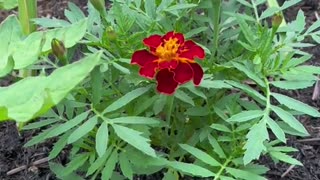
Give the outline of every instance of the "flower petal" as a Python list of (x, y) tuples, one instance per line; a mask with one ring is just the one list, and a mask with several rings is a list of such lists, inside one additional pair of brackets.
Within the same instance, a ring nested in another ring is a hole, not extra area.
[(175, 69), (177, 67), (178, 63), (178, 61), (174, 60), (169, 61), (165, 60), (161, 60), (159, 63), (159, 68), (162, 69)]
[(174, 75), (175, 74), (167, 69), (163, 69), (159, 71), (156, 76), (157, 84), (157, 91), (164, 94), (171, 95), (174, 93), (178, 85), (178, 84), (174, 79), (173, 77)]
[(190, 63), (187, 63), (179, 62), (178, 66), (175, 68), (173, 72), (174, 72), (174, 77), (175, 81), (176, 81), (180, 84), (186, 83), (186, 82), (190, 81), (193, 77), (194, 76), (193, 73), (194, 73), (193, 70), (189, 64)]
[(184, 47), (183, 52), (182, 51), (179, 55), (179, 57), (187, 58), (188, 59), (193, 59), (191, 60), (195, 59), (193, 58), (204, 59), (205, 55), (205, 53), (203, 49), (204, 48), (202, 48), (194, 43), (193, 41), (189, 40), (184, 43)]
[(141, 68), (139, 72), (140, 75), (147, 78), (152, 79), (154, 78), (156, 71), (158, 67), (158, 63), (154, 61), (152, 62), (147, 63), (142, 67)]
[(192, 67), (193, 71), (193, 82), (195, 85), (199, 85), (203, 77), (203, 71), (200, 65), (196, 63), (190, 63), (189, 65)]
[(184, 35), (181, 33), (177, 33), (173, 31), (172, 31), (170, 32), (169, 32), (163, 36), (163, 40), (169, 40), (171, 37), (172, 39), (177, 38), (178, 40), (178, 42), (176, 43), (183, 44), (185, 40), (184, 39)]
[(140, 50), (135, 52), (134, 53), (132, 56), (131, 60), (131, 64), (138, 64), (140, 66), (144, 66), (146, 63), (151, 62), (159, 58), (156, 56), (155, 56), (146, 50)]
[(149, 36), (149, 37), (144, 39), (143, 42), (144, 44), (150, 48), (155, 48), (159, 46), (162, 42), (162, 36), (158, 35), (151, 35), (153, 36)]

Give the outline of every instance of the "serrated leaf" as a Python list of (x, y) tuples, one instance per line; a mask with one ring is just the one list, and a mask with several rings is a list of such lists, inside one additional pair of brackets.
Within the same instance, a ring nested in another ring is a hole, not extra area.
[(279, 88), (287, 90), (289, 90), (304, 89), (310, 87), (314, 85), (315, 81), (311, 81), (313, 80), (309, 81), (274, 81), (269, 84), (271, 84), (276, 87)]
[(253, 72), (245, 67), (245, 66), (241, 64), (236, 62), (232, 62), (233, 66), (239, 70), (240, 71), (246, 74), (249, 78), (253, 80), (257, 83), (262, 87), (265, 87), (265, 84), (263, 80), (254, 72)]
[(115, 168), (116, 164), (118, 160), (118, 155), (116, 150), (114, 150), (107, 161), (103, 170), (102, 171), (102, 176), (101, 176), (103, 180), (109, 180), (111, 178), (113, 171)]
[(271, 106), (271, 109), (277, 114), (280, 119), (286, 123), (291, 127), (297, 131), (306, 135), (308, 135), (309, 134), (305, 128), (293, 115), (286, 111), (280, 108), (275, 106)]
[(246, 136), (248, 140), (247, 141), (244, 147), (244, 149), (246, 149), (243, 159), (245, 165), (251, 162), (252, 160), (257, 159), (258, 159), (261, 153), (266, 150), (266, 148), (263, 143), (264, 143), (264, 141), (269, 139), (268, 132), (266, 126), (266, 124), (264, 120), (261, 120), (260, 122), (252, 126), (252, 127), (249, 132)]
[(224, 132), (231, 132), (231, 130), (226, 126), (222, 124), (218, 124), (214, 123), (210, 125), (210, 127), (216, 130)]
[(109, 123), (122, 124), (144, 124), (148, 125), (159, 124), (160, 122), (154, 118), (143, 117), (135, 116), (128, 116), (126, 117), (122, 117), (111, 119), (110, 118)]
[(283, 153), (279, 152), (271, 151), (270, 154), (272, 157), (279, 160), (290, 164), (295, 165), (303, 166), (303, 164), (299, 161)]
[(172, 162), (168, 162), (168, 166), (172, 167), (172, 168), (180, 171), (184, 173), (194, 175), (192, 176), (207, 177), (212, 177), (216, 175), (212, 172), (204, 168), (194, 164), (190, 164), (181, 162), (174, 161)]
[(194, 156), (198, 159), (207, 164), (211, 166), (220, 166), (221, 164), (211, 156), (205, 152), (201, 150), (191, 146), (187, 144), (179, 144), (182, 149), (183, 149)]
[(108, 124), (104, 121), (100, 126), (97, 131), (96, 136), (96, 150), (98, 154), (99, 157), (103, 156), (105, 153), (107, 149), (108, 145), (109, 137)]
[(147, 92), (150, 88), (151, 87), (143, 87), (134, 90), (126, 94), (120, 98), (118, 99), (110, 105), (104, 110), (102, 114), (108, 113), (119, 109), (125, 106), (135, 99)]
[(281, 128), (274, 120), (269, 117), (267, 119), (267, 123), (269, 127), (276, 137), (281, 141), (285, 143), (286, 143), (285, 133), (284, 132)]
[(86, 135), (94, 128), (98, 121), (98, 117), (96, 116), (89, 118), (85, 123), (84, 123), (76, 129), (73, 132), (69, 137), (68, 140), (68, 144), (69, 144), (73, 143), (81, 138)]
[(237, 169), (228, 167), (227, 166), (226, 171), (232, 175), (236, 178), (239, 179), (239, 178), (241, 179), (250, 180), (254, 179), (255, 180), (265, 180), (267, 179), (263, 177), (245, 170)]
[(260, 110), (251, 110), (247, 111), (243, 111), (237, 114), (233, 115), (228, 119), (225, 121), (234, 122), (243, 122), (251, 120), (257, 118), (262, 117), (264, 115), (264, 111)]
[(213, 89), (220, 89), (225, 88), (229, 89), (233, 87), (221, 80), (203, 80), (199, 86), (202, 87), (210, 89), (212, 88)]
[(133, 179), (133, 171), (130, 163), (128, 159), (126, 154), (125, 153), (121, 153), (119, 157), (119, 162), (121, 171), (125, 177), (126, 177), (131, 180)]
[(294, 99), (284, 95), (276, 93), (271, 93), (271, 94), (279, 103), (284, 105), (291, 109), (307, 114), (314, 117), (320, 117), (320, 112), (314, 108), (306, 104)]
[(122, 126), (114, 124), (112, 126), (114, 129), (116, 134), (124, 141), (128, 143), (134, 147), (138, 149), (142, 152), (150, 156), (155, 157), (156, 157), (156, 153), (155, 153), (154, 149), (152, 149), (149, 143), (150, 141), (151, 140), (141, 136), (142, 133), (138, 131)]
[(178, 99), (189, 104), (193, 106), (195, 106), (193, 99), (187, 94), (181, 90), (178, 89), (175, 93), (174, 96)]

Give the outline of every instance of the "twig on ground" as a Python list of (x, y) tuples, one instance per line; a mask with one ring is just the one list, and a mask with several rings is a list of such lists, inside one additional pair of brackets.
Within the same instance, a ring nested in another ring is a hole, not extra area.
[(28, 166), (27, 165), (23, 165), (14, 169), (11, 170), (6, 173), (8, 176), (15, 174), (26, 169), (31, 166), (33, 166), (40, 165), (40, 164), (48, 162), (49, 158), (47, 157), (40, 159), (36, 161), (35, 161)]

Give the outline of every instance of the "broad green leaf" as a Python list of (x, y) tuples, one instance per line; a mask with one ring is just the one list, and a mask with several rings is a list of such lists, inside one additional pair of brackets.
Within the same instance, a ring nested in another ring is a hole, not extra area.
[(49, 138), (57, 136), (71, 129), (79, 124), (86, 119), (89, 114), (89, 111), (85, 111), (87, 112), (84, 112), (72, 119), (58, 126), (47, 134), (46, 137), (47, 138)]
[(258, 118), (264, 115), (264, 111), (260, 110), (251, 110), (247, 111), (243, 111), (239, 113), (232, 116), (228, 119), (225, 121), (234, 122), (243, 122)]
[(280, 108), (275, 106), (271, 106), (271, 109), (277, 114), (279, 118), (289, 125), (291, 127), (297, 131), (302, 133), (306, 135), (308, 135), (309, 134), (305, 128), (293, 115), (286, 111)]
[(85, 16), (81, 9), (75, 4), (71, 2), (68, 2), (68, 9), (70, 10), (65, 9), (65, 12), (64, 10), (65, 15), (68, 19), (70, 22), (74, 23), (78, 21), (80, 21), (85, 18)]
[(272, 85), (279, 88), (287, 90), (289, 90), (304, 89), (310, 87), (314, 85), (315, 81), (311, 80), (312, 81), (275, 81), (271, 82)]
[(219, 156), (221, 158), (225, 159), (226, 157), (226, 156), (223, 150), (216, 139), (214, 137), (210, 135), (208, 135), (208, 138), (209, 142), (213, 148), (213, 151), (216, 152)]
[(211, 166), (220, 166), (221, 164), (216, 160), (208, 154), (205, 152), (197, 148), (191, 146), (187, 144), (179, 144), (182, 149), (183, 149), (194, 156), (198, 159), (207, 164)]
[(0, 9), (9, 10), (10, 10), (18, 6), (18, 0), (0, 0)]
[(10, 58), (12, 52), (12, 48), (14, 48), (16, 43), (19, 42), (22, 37), (22, 32), (19, 21), (14, 15), (8, 17), (1, 23), (0, 28), (0, 37), (1, 41), (0, 52), (0, 77), (4, 76), (12, 70), (14, 66), (14, 63), (12, 58)]
[(100, 126), (97, 131), (96, 136), (96, 150), (98, 154), (99, 158), (100, 157), (104, 155), (106, 151), (108, 146), (109, 136), (108, 124), (104, 121)]
[(263, 177), (248, 171), (228, 167), (227, 166), (226, 171), (229, 173), (233, 176), (238, 179), (253, 180), (253, 179), (256, 180), (265, 180), (267, 179)]
[(265, 84), (263, 80), (254, 72), (253, 72), (245, 67), (245, 66), (241, 64), (236, 62), (232, 62), (233, 66), (239, 70), (240, 71), (246, 74), (249, 78), (253, 80), (257, 83), (262, 87), (265, 87)]
[(215, 176), (215, 174), (207, 169), (204, 168), (194, 164), (185, 163), (183, 162), (174, 161), (172, 162), (168, 162), (168, 166), (172, 167), (174, 169), (181, 171), (181, 172), (195, 176), (204, 177), (211, 177)]
[(254, 125), (250, 129), (249, 133), (246, 135), (247, 139), (247, 141), (244, 147), (244, 149), (246, 149), (243, 159), (243, 161), (245, 165), (250, 163), (252, 160), (257, 159), (258, 159), (261, 153), (266, 150), (266, 148), (263, 143), (264, 143), (264, 141), (269, 139), (268, 130), (267, 132), (266, 124), (264, 120), (261, 120), (260, 122)]
[(113, 150), (113, 147), (109, 147), (106, 152), (102, 155), (104, 156), (99, 157), (89, 166), (86, 176), (88, 176), (92, 174), (97, 170), (102, 168)]
[(108, 123), (123, 124), (147, 124), (145, 125), (151, 124), (149, 125), (155, 124), (159, 124), (159, 121), (153, 118), (144, 117), (132, 116), (128, 116), (126, 117), (122, 117), (111, 119), (109, 119)]
[(84, 36), (86, 32), (87, 24), (87, 19), (82, 19), (84, 20), (79, 21), (68, 26), (62, 28), (58, 28), (46, 31), (45, 32), (45, 40), (44, 44), (42, 48), (42, 52), (45, 52), (50, 50), (51, 48), (51, 42), (53, 38), (55, 38), (63, 42), (66, 48), (69, 48), (73, 46), (81, 40)]
[(210, 89), (210, 88), (215, 89), (220, 89), (225, 88), (229, 89), (233, 87), (221, 80), (203, 80), (199, 86), (202, 87)]
[(151, 87), (143, 87), (134, 90), (126, 94), (120, 98), (118, 99), (110, 105), (104, 110), (102, 114), (108, 113), (119, 109), (125, 106), (135, 99), (147, 92), (150, 88)]
[(0, 98), (0, 121), (11, 119), (20, 122), (25, 122), (42, 114), (43, 114), (53, 106), (57, 104), (79, 83), (86, 77), (98, 62), (100, 60), (101, 52), (96, 54), (90, 55), (77, 62), (57, 69), (50, 75), (46, 77), (42, 76), (33, 77), (29, 77), (19, 81), (7, 87), (0, 87), (0, 96), (4, 98)]
[(174, 96), (178, 99), (189, 104), (193, 106), (195, 106), (193, 99), (187, 94), (181, 90), (179, 89), (175, 92)]
[(73, 132), (69, 137), (68, 140), (68, 144), (69, 144), (73, 143), (81, 138), (86, 135), (94, 128), (98, 121), (98, 117), (96, 116), (89, 118), (85, 123), (84, 123), (76, 129)]
[(131, 164), (128, 159), (126, 153), (121, 153), (119, 156), (119, 162), (121, 171), (125, 177), (126, 177), (131, 180), (133, 179), (133, 171), (131, 165)]
[(284, 105), (291, 109), (307, 114), (314, 117), (320, 117), (320, 112), (314, 108), (306, 104), (294, 99), (284, 95), (276, 93), (271, 93), (271, 94), (279, 103)]
[(124, 141), (128, 143), (134, 147), (138, 149), (142, 152), (150, 156), (155, 157), (156, 157), (156, 153), (155, 153), (154, 149), (152, 149), (149, 143), (150, 141), (151, 140), (141, 136), (142, 133), (138, 131), (122, 126), (114, 124), (112, 126), (114, 129), (116, 134)]
[(216, 130), (224, 132), (231, 132), (231, 130), (226, 126), (222, 124), (218, 124), (214, 123), (215, 124), (211, 124), (210, 127)]
[(72, 132), (67, 132), (69, 133), (66, 133), (63, 135), (59, 137), (59, 139), (54, 145), (49, 155), (49, 158), (50, 160), (55, 158), (63, 149), (67, 144), (67, 142), (68, 138), (71, 133)]
[(102, 179), (105, 180), (109, 180), (111, 177), (114, 169), (115, 169), (117, 161), (118, 161), (118, 155), (116, 150), (114, 150), (107, 161), (103, 170), (102, 171)]
[(274, 120), (269, 117), (267, 119), (267, 123), (269, 127), (276, 137), (281, 141), (285, 143), (286, 143), (286, 139), (285, 134), (283, 130), (281, 128)]
[(301, 65), (303, 66), (299, 66), (291, 69), (294, 69), (292, 70), (300, 71), (304, 73), (315, 74), (320, 75), (320, 67), (316, 66), (306, 65)]
[(290, 164), (295, 165), (303, 166), (303, 164), (299, 161), (289, 156), (284, 153), (273, 151), (271, 151), (270, 154), (272, 157), (279, 160)]
[(59, 28), (67, 26), (71, 25), (70, 24), (68, 21), (54, 18), (55, 17), (51, 18), (44, 17), (40, 18), (35, 18), (31, 20), (31, 21), (40, 26), (44, 28)]

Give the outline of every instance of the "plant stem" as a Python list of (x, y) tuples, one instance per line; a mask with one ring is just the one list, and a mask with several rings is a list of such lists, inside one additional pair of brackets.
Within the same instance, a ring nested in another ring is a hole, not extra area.
[[(220, 27), (219, 26), (220, 22), (221, 10), (221, 0), (212, 0), (212, 2), (213, 10), (212, 8), (213, 14), (213, 27), (214, 25), (213, 34), (213, 43), (212, 52), (212, 57), (216, 56), (217, 48), (218, 48), (219, 36)], [(213, 60), (212, 58), (211, 60)]]
[(257, 23), (260, 24), (260, 22), (258, 12), (257, 7), (254, 1), (255, 0), (251, 0), (251, 3), (253, 7), (256, 19)]
[(270, 86), (269, 82), (267, 78), (264, 78), (264, 79), (266, 86), (265, 92), (266, 98), (266, 106), (264, 114), (264, 117), (261, 119), (267, 119), (268, 115), (269, 117), (271, 105), (270, 100), (271, 94), (270, 90)]
[(167, 99), (168, 105), (166, 116), (166, 121), (168, 125), (168, 127), (166, 129), (166, 135), (170, 134), (169, 133), (169, 129), (171, 128), (171, 118), (174, 102), (174, 95), (171, 95), (173, 96), (169, 96)]
[(214, 180), (218, 180), (222, 174), (225, 169), (231, 161), (233, 157), (231, 156), (229, 156), (229, 157), (221, 167), (215, 177)]
[(18, 13), (19, 18), (23, 31), (24, 34), (27, 35), (35, 31), (36, 29), (36, 25), (30, 20), (37, 17), (37, 1), (35, 0), (18, 0), (18, 7), (19, 15)]

